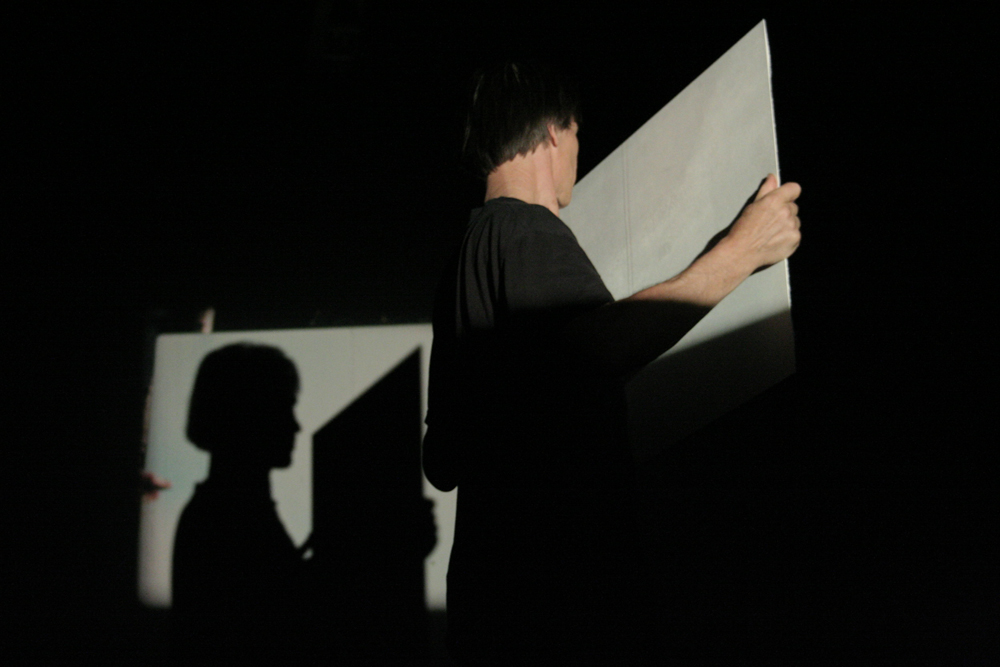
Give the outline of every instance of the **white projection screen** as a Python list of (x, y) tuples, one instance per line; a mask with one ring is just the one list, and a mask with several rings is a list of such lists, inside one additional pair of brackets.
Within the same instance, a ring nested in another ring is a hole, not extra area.
[[(770, 63), (766, 27), (762, 21), (588, 174), (575, 186), (571, 205), (562, 210), (562, 218), (573, 231), (615, 298), (622, 298), (679, 273), (701, 253), (712, 238), (734, 220), (769, 172), (779, 175), (770, 80)], [(630, 430), (634, 450), (640, 460), (646, 459), (793, 373), (795, 365), (787, 261), (752, 275), (670, 350), (636, 376), (628, 386)]]
[[(271, 472), (272, 494), (280, 517), (295, 544), (302, 544), (313, 530), (313, 436), (396, 368), (419, 352), (419, 395), (411, 398), (418, 405), (421, 430), (426, 406), (427, 373), (432, 335), (430, 325), (394, 325), (369, 327), (162, 335), (157, 338), (147, 440), (146, 469), (173, 485), (153, 500), (143, 500), (140, 526), (139, 597), (147, 606), (168, 607), (171, 601), (171, 564), (174, 536), (179, 515), (193, 493), (194, 485), (207, 476), (209, 455), (195, 448), (184, 436), (192, 386), (199, 365), (206, 354), (225, 345), (246, 341), (279, 347), (296, 365), (302, 383), (295, 412), (300, 427), (291, 467)], [(451, 548), (454, 519), (454, 492), (445, 495), (423, 480), (423, 495), (432, 499), (439, 543), (425, 560), (426, 600), (430, 609), (443, 609), (445, 604), (445, 577)]]

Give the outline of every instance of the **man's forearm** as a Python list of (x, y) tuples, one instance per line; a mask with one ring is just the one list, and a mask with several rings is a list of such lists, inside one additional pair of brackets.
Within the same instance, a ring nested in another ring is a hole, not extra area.
[(585, 361), (609, 376), (618, 376), (633, 372), (647, 364), (672, 347), (716, 305), (750, 275), (756, 267), (724, 240), (717, 246), (697, 260), (683, 272), (668, 280), (645, 289), (631, 296), (587, 313), (573, 321), (567, 331), (570, 343)]
[(567, 329), (567, 341), (572, 349), (582, 360), (606, 375), (618, 376), (635, 371), (672, 347), (714, 307), (757, 269), (774, 264), (790, 256), (798, 246), (800, 239), (797, 199), (801, 191), (799, 185), (791, 182), (778, 188), (776, 175), (769, 174), (762, 184), (753, 203), (748, 205), (716, 246), (693, 262), (687, 269), (673, 278), (643, 290), (627, 298), (592, 311), (573, 321)]
[(670, 279), (647, 288), (623, 300), (627, 302), (646, 301), (662, 301), (686, 303), (709, 310), (720, 302), (750, 275), (757, 267), (745, 254), (741, 254), (727, 238), (723, 238), (714, 248), (700, 257), (681, 273)]

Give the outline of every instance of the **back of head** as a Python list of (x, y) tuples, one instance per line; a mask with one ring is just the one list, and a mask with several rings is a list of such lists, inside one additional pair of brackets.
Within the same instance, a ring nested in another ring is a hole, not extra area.
[(189, 440), (200, 449), (215, 452), (239, 443), (249, 433), (261, 428), (262, 422), (274, 414), (276, 408), (285, 407), (294, 400), (299, 388), (299, 378), (294, 364), (279, 348), (253, 343), (236, 343), (211, 351), (202, 361), (197, 374), (191, 396), (186, 433)]
[(546, 139), (548, 125), (553, 124), (559, 128), (569, 128), (573, 121), (580, 123), (579, 99), (576, 91), (562, 74), (553, 68), (532, 63), (506, 63), (480, 70), (474, 74), (464, 132), (463, 156), (467, 163), (484, 178), (500, 165), (520, 155), (529, 153)]

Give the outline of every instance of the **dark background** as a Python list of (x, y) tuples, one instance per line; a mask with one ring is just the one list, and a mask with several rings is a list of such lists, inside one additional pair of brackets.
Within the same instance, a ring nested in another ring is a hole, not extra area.
[(852, 12), (782, 3), (694, 13), (607, 3), (596, 7), (504, 4), (477, 9), (400, 8), (389, 2), (253, 2), (99, 3), (83, 8), (37, 3), (10, 22), (5, 144), (13, 149), (5, 184), (5, 315), (6, 443), (3, 572), (11, 641), (4, 653), (33, 662), (52, 653), (109, 662), (154, 662), (162, 641), (162, 617), (141, 609), (134, 597), (142, 418), (153, 338), (160, 331), (197, 331), (200, 310), (215, 307), (217, 329), (427, 322), (443, 258), (483, 190), (456, 166), (460, 104), (471, 69), (495, 57), (531, 57), (560, 62), (577, 75), (584, 96), (581, 177), (759, 21), (768, 19), (782, 176), (803, 183), (804, 243), (791, 262), (799, 374), (697, 436), (645, 472), (653, 560), (659, 562), (663, 647), (690, 663), (698, 656), (722, 662), (982, 662), (997, 649), (996, 451), (992, 429), (995, 318), (986, 280), (993, 271), (995, 205), (985, 162), (995, 146), (995, 124), (985, 121), (996, 95), (985, 47), (985, 19), (952, 4), (936, 14)]

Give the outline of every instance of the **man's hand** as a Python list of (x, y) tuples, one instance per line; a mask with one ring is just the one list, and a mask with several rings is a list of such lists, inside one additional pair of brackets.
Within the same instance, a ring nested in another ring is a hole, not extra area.
[(801, 239), (798, 206), (795, 201), (801, 193), (801, 187), (796, 183), (791, 182), (778, 187), (776, 175), (769, 174), (760, 188), (753, 202), (746, 207), (722, 241), (734, 255), (744, 262), (749, 272), (777, 263), (789, 257), (797, 248)]

